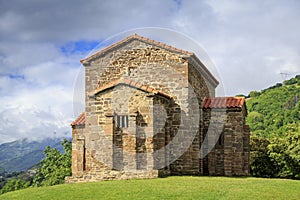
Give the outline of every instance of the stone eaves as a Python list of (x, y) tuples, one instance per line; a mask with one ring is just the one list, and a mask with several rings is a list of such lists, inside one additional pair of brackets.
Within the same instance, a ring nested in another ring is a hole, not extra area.
[(118, 79), (120, 80), (115, 80), (105, 85), (99, 87), (89, 94), (89, 96), (93, 96), (103, 91), (121, 84), (126, 85), (139, 89), (143, 91), (157, 95), (160, 95), (169, 99), (173, 98), (170, 95), (158, 90), (146, 85), (144, 85), (138, 82), (132, 81), (134, 80), (124, 79)]

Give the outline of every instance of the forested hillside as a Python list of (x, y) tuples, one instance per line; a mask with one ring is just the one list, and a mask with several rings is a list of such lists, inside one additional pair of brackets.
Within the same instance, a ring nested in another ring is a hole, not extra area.
[(279, 83), (267, 89), (260, 91), (251, 91), (246, 102), (248, 110), (247, 122), (250, 126), (251, 134), (251, 171), (254, 176), (273, 177), (295, 178), (300, 179), (300, 105), (300, 75), (297, 76), (289, 80), (283, 82), (283, 84)]
[[(4, 177), (0, 177), (0, 195), (7, 192), (22, 189), (29, 187), (38, 186), (47, 186), (59, 184), (64, 182), (65, 177), (71, 175), (71, 153), (72, 149), (71, 140), (63, 139), (59, 146), (52, 148), (49, 146), (46, 147), (43, 152), (45, 157), (41, 160), (37, 161), (36, 165), (28, 171), (22, 172), (15, 172), (8, 174), (4, 173), (4, 169), (2, 169)], [(27, 141), (19, 141), (23, 147)], [(63, 149), (61, 151), (58, 149)]]
[(298, 127), (300, 118), (299, 108), (300, 108), (300, 75), (296, 76), (296, 77), (284, 82), (283, 84), (278, 84), (260, 92), (253, 91), (249, 95), (250, 98), (247, 99), (247, 103), (248, 113), (247, 122), (250, 126), (251, 130), (253, 134), (268, 138), (274, 136), (283, 136), (286, 132), (290, 131), (294, 131)]

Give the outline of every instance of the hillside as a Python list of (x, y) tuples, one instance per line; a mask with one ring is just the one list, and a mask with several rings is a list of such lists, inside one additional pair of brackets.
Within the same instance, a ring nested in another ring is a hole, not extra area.
[(300, 195), (300, 185), (299, 181), (292, 180), (274, 179), (248, 178), (213, 177), (201, 177), (176, 176), (166, 178), (134, 180), (110, 181), (106, 181), (95, 183), (89, 183), (67, 184), (53, 186), (49, 187), (31, 188), (8, 193), (1, 195), (1, 199), (60, 199), (231, 199), (245, 199), (267, 199), (298, 199)]
[(274, 86), (268, 88), (259, 92), (255, 91), (250, 92), (249, 97), (246, 102), (247, 107), (248, 111), (247, 123), (250, 125), (251, 133), (255, 135), (264, 137), (269, 138), (273, 136), (278, 137), (284, 136), (286, 132), (296, 132), (300, 130), (298, 130), (300, 119), (300, 75), (284, 82), (283, 84), (279, 83)]
[(300, 179), (300, 75), (299, 75), (289, 80), (284, 81), (283, 84), (279, 83), (275, 85), (259, 92), (255, 91), (250, 92), (246, 102), (248, 113), (247, 122), (250, 126), (251, 133), (250, 142), (250, 157), (251, 175), (259, 177), (278, 177), (285, 178)]
[(62, 147), (60, 144), (63, 138), (47, 138), (40, 141), (30, 141), (26, 139), (14, 141), (15, 142), (5, 143), (0, 145), (0, 171), (3, 171), (4, 168), (6, 172), (24, 171), (36, 164), (39, 163), (42, 158), (44, 158), (44, 154), (43, 152), (46, 146), (56, 147), (62, 151)]

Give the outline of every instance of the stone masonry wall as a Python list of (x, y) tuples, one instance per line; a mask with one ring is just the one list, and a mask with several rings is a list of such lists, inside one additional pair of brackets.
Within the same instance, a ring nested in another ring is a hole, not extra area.
[(165, 176), (170, 174), (170, 157), (171, 153), (170, 148), (171, 137), (170, 134), (170, 130), (172, 127), (169, 110), (172, 100), (167, 98), (156, 95), (153, 99), (153, 114), (154, 118), (153, 125), (154, 137), (153, 135), (154, 144), (153, 149), (154, 165), (154, 169), (160, 170), (159, 171), (159, 176)]
[(208, 174), (211, 175), (223, 175), (230, 176), (235, 175), (240, 176), (249, 175), (249, 152), (248, 154), (249, 146), (249, 130), (245, 124), (245, 108), (230, 108), (226, 109), (204, 109), (204, 128), (205, 132), (204, 135), (208, 134), (208, 140), (206, 144), (208, 150), (208, 154), (204, 161), (207, 166)]
[[(186, 98), (187, 104), (189, 105), (188, 109), (183, 109), (180, 113), (180, 122), (179, 127), (184, 127), (188, 129), (183, 132), (183, 137), (177, 139), (183, 140), (178, 143), (184, 143), (183, 141), (191, 140), (191, 143), (186, 150), (182, 150), (183, 154), (172, 163), (170, 167), (171, 169), (171, 174), (177, 175), (192, 174), (197, 175), (201, 173), (202, 165), (199, 158), (200, 154), (201, 134), (200, 130), (201, 124), (202, 115), (201, 111), (201, 105), (204, 98), (205, 97), (209, 96), (209, 92), (204, 80), (195, 67), (189, 64), (188, 67), (188, 74), (189, 86), (188, 95)], [(178, 127), (177, 130), (171, 134), (172, 141), (177, 133), (178, 135), (182, 129), (178, 131)], [(173, 153), (178, 156), (181, 153)]]
[[(124, 78), (129, 78), (135, 81), (152, 87), (168, 94), (174, 98), (174, 103), (178, 108), (174, 107), (169, 109), (169, 116), (174, 119), (170, 126), (170, 135), (171, 139), (175, 137), (176, 142), (184, 142), (190, 133), (190, 122), (181, 114), (188, 115), (195, 111), (188, 108), (189, 104), (188, 100), (192, 91), (198, 95), (198, 99), (203, 99), (208, 93), (205, 84), (198, 82), (203, 80), (199, 74), (192, 66), (188, 67), (187, 61), (178, 55), (145, 43), (137, 41), (133, 41), (114, 51), (107, 53), (103, 57), (96, 59), (86, 66), (86, 91), (88, 95), (98, 87), (106, 84), (114, 80)], [(177, 172), (187, 174), (192, 172), (195, 174), (199, 173), (199, 131), (195, 136), (195, 140), (187, 150), (182, 148), (175, 148), (176, 152), (172, 151), (169, 156), (175, 161), (172, 165), (173, 174)], [(91, 99), (87, 99), (87, 104), (86, 108), (87, 116), (87, 123), (95, 122), (97, 117), (91, 113), (95, 104), (100, 102), (92, 102)], [(89, 126), (86, 132), (90, 135), (95, 135)], [(87, 135), (87, 149), (90, 145), (89, 139), (91, 137)], [(181, 157), (177, 158), (177, 156), (180, 152), (184, 153)], [(199, 127), (195, 121), (192, 126)], [(111, 153), (111, 149), (106, 149), (106, 152)], [(106, 162), (110, 163), (113, 161), (108, 159)], [(188, 80), (189, 73), (192, 77)], [(193, 85), (188, 85), (190, 80)], [(98, 129), (94, 127), (94, 133)], [(104, 108), (107, 105), (104, 101)], [(187, 120), (182, 122), (182, 119)], [(179, 130), (180, 123), (182, 123)]]
[[(206, 79), (196, 69), (197, 62), (189, 63), (185, 56), (140, 40), (130, 40), (113, 49), (107, 51), (85, 63), (86, 95), (85, 126), (73, 128), (72, 178), (67, 178), (67, 182), (80, 182), (119, 179), (142, 178), (152, 178), (168, 175), (181, 175), (185, 174), (192, 175), (206, 174), (215, 175), (247, 175), (249, 171), (249, 129), (245, 124), (244, 118), (245, 114), (245, 108), (224, 110), (206, 109), (202, 111), (202, 102), (205, 97), (214, 96), (213, 84), (207, 85)], [(95, 94), (97, 88), (106, 86), (112, 82), (120, 79), (128, 79), (143, 85), (147, 85), (170, 96), (171, 98), (153, 94), (123, 83), (111, 87)], [(128, 127), (116, 127), (116, 116), (128, 116)]]
[(178, 94), (183, 92), (183, 88), (187, 87), (187, 61), (182, 58), (178, 55), (145, 43), (135, 40), (123, 46), (96, 59), (89, 64), (86, 64), (86, 90), (87, 94), (94, 90), (100, 86), (123, 77), (129, 77), (130, 79), (152, 87), (166, 93), (171, 93), (171, 96), (178, 96)]
[[(98, 133), (97, 131), (98, 136), (97, 140), (92, 140), (87, 137), (87, 148), (97, 150), (95, 157), (97, 160), (101, 160), (110, 166), (114, 165), (112, 158), (114, 151), (123, 151), (122, 155), (123, 155), (122, 159), (124, 164), (123, 169), (127, 171), (135, 170), (136, 168), (135, 146), (136, 142), (136, 116), (139, 115), (143, 118), (145, 124), (144, 128), (151, 137), (152, 131), (152, 99), (147, 97), (147, 93), (130, 87), (125, 85), (119, 85), (114, 88), (103, 92), (96, 96), (96, 100), (95, 104), (101, 104), (96, 106), (96, 112), (89, 113), (97, 118), (98, 118)], [(128, 115), (129, 119), (128, 128), (124, 128), (120, 130), (122, 135), (122, 149), (117, 145), (113, 144), (113, 134), (117, 132), (115, 125), (114, 127), (113, 116), (116, 115)], [(151, 149), (151, 144), (147, 144), (149, 149)]]
[(84, 126), (77, 126), (73, 125), (72, 128), (72, 175), (76, 177), (78, 176), (82, 176), (85, 169), (85, 146), (84, 148), (85, 142), (83, 133), (84, 129)]

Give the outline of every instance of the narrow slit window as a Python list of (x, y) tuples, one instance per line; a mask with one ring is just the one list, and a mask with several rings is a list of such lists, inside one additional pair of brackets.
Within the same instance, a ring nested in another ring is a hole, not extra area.
[(223, 145), (224, 143), (224, 134), (222, 134), (224, 133), (220, 134), (218, 142), (219, 145)]
[(128, 116), (126, 115), (115, 115), (115, 120), (114, 118), (115, 122), (115, 127), (122, 128), (127, 128), (128, 126)]

